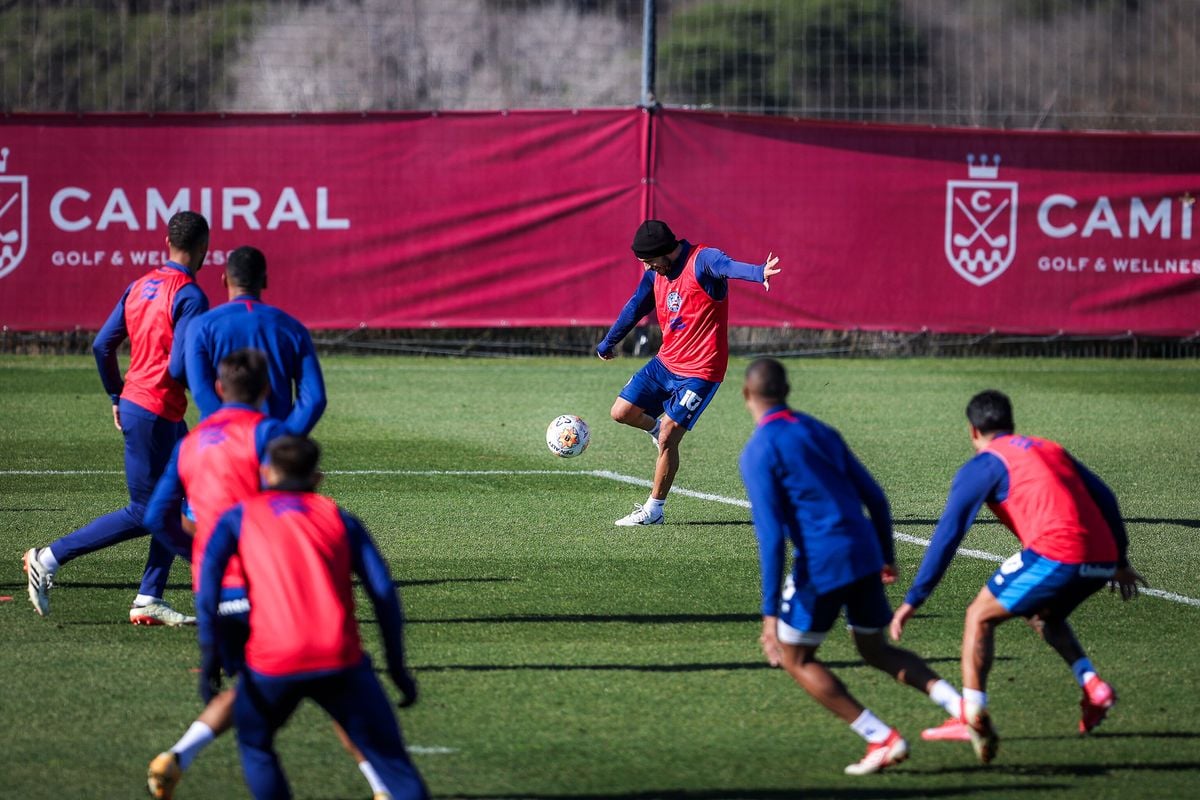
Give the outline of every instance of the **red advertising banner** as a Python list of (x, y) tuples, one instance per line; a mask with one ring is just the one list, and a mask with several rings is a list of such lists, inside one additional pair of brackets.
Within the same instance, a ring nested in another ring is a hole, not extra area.
[(0, 175), (0, 323), (12, 329), (99, 328), (129, 282), (165, 259), (166, 221), (175, 210), (191, 209), (204, 213), (211, 225), (210, 254), (197, 279), (214, 305), (226, 299), (218, 276), (226, 253), (240, 245), (255, 245), (267, 255), (269, 282), (265, 297), (314, 328), (565, 325), (611, 318), (629, 294), (632, 280), (612, 281), (614, 264), (632, 273), (627, 240), (639, 220), (644, 170), (638, 156), (649, 115), (625, 111), (269, 116), (12, 116), (0, 128), (4, 170)]
[(642, 274), (628, 247), (632, 231), (645, 214), (667, 220), (679, 235), (719, 247), (741, 261), (762, 261), (771, 250), (783, 258), (770, 292), (739, 283), (732, 291), (731, 321), (737, 325), (979, 332), (1193, 335), (1200, 331), (1200, 249), (1195, 246), (1194, 200), (1200, 193), (1200, 136), (1038, 133), (837, 124), (669, 110), (651, 116), (638, 109), (584, 111), (235, 116), (9, 115), (0, 127), (0, 324), (16, 330), (98, 328), (128, 282), (165, 258), (165, 223), (175, 209), (198, 209), (212, 224), (211, 256), (198, 279), (214, 304), (225, 300), (218, 276), (228, 250), (250, 243), (267, 253), (270, 278), (266, 298), (315, 328), (608, 325)]
[(1200, 192), (1200, 137), (1187, 135), (1068, 134), (832, 124), (704, 113), (667, 113), (657, 120), (654, 213), (671, 222), (678, 234), (715, 244), (741, 260), (762, 260), (773, 250), (784, 270), (767, 293), (741, 285), (732, 290), (734, 324), (849, 329), (974, 332), (1195, 335), (1200, 332), (1200, 217), (1194, 203)]

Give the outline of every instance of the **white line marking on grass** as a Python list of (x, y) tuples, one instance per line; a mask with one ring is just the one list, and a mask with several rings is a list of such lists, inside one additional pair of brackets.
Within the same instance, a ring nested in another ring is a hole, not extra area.
[(438, 746), (427, 746), (411, 745), (407, 747), (408, 752), (418, 754), (450, 754), (459, 752), (457, 748), (453, 748)]
[[(329, 470), (325, 474), (348, 476), (390, 475), (395, 476), (498, 476), (553, 475), (595, 477), (647, 488), (652, 487), (652, 481), (607, 470), (444, 470), (371, 469), (367, 470)], [(115, 470), (0, 470), (0, 475), (122, 475), (123, 471)], [(676, 494), (748, 509), (751, 505), (745, 500), (673, 486), (672, 492)], [(1139, 590), (1142, 594), (1200, 608), (1200, 600), (1168, 591), (1150, 588)], [(985, 551), (959, 547), (957, 554), (994, 563), (1002, 563), (1006, 557)], [(895, 531), (894, 536), (897, 540), (928, 548), (930, 540)]]

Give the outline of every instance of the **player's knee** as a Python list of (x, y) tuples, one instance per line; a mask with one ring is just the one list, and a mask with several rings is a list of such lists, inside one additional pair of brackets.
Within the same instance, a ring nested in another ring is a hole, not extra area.
[(618, 399), (613, 405), (610, 411), (610, 415), (613, 421), (623, 424), (633, 424), (632, 420), (641, 415), (640, 412), (627, 402), (622, 399)]

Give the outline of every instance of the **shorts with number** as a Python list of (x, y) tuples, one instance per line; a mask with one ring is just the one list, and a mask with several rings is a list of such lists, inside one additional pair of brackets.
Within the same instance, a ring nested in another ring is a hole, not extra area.
[(216, 632), (218, 653), (222, 668), (227, 675), (232, 677), (240, 673), (245, 664), (244, 649), (250, 633), (249, 618), (249, 601), (245, 589), (241, 587), (222, 587), (219, 600)]
[(818, 594), (810, 583), (796, 587), (792, 576), (788, 575), (780, 610), (779, 638), (787, 644), (819, 644), (830, 630), (844, 607), (848, 626), (862, 632), (878, 631), (891, 623), (892, 613), (879, 573), (875, 572), (864, 577), (826, 593)]
[(669, 371), (656, 356), (634, 375), (618, 395), (653, 417), (658, 417), (665, 411), (669, 418), (690, 431), (700, 415), (715, 395), (721, 383), (698, 378), (678, 376)]
[(1088, 597), (1104, 586), (1115, 574), (1116, 564), (1112, 562), (1069, 564), (1046, 558), (1031, 550), (1023, 550), (1006, 560), (990, 579), (986, 586), (1000, 604), (1011, 613), (1018, 616), (1047, 615), (1063, 619)]

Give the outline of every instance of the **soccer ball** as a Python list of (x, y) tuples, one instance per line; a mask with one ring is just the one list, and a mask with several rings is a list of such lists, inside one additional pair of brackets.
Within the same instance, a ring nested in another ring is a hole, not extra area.
[(588, 425), (580, 418), (574, 415), (559, 415), (549, 426), (546, 432), (546, 443), (551, 452), (559, 457), (570, 458), (582, 454), (589, 444), (590, 436)]

